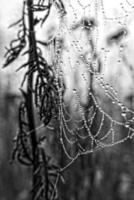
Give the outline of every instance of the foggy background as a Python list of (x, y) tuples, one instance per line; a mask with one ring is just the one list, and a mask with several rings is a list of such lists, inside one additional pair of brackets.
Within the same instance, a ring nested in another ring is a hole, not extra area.
[[(15, 136), (17, 128), (18, 107), (21, 99), (19, 89), (22, 78), (23, 72), (15, 72), (23, 58), (21, 57), (7, 68), (2, 69), (2, 65), (4, 62), (4, 58), (5, 48), (14, 37), (17, 32), (16, 27), (8, 29), (8, 26), (21, 17), (22, 1), (14, 0), (10, 1), (2, 0), (0, 2), (0, 85), (0, 200), (28, 200), (31, 182), (30, 175), (30, 170), (21, 166), (16, 162), (13, 164), (9, 163), (13, 146), (12, 138)], [(77, 200), (81, 199), (86, 200), (90, 198), (92, 200), (132, 200), (134, 196), (134, 174), (133, 176), (134, 165), (133, 140), (132, 140), (109, 150), (105, 150), (96, 154), (94, 157), (94, 162), (91, 161), (93, 158), (89, 156), (80, 159), (71, 167), (69, 172), (65, 175), (66, 179), (66, 183), (60, 186), (60, 199), (71, 200)], [(133, 69), (134, 63), (133, 57), (134, 49), (134, 12), (134, 8), (130, 6), (132, 2), (117, 0), (110, 1), (106, 0), (98, 0), (99, 4), (98, 5), (99, 13), (97, 17), (98, 29), (99, 36), (98, 41), (97, 52), (100, 56), (103, 65), (105, 61), (105, 54), (103, 53), (103, 49), (109, 49), (106, 63), (102, 70), (106, 80), (118, 91), (118, 96), (130, 109), (134, 110), (134, 105), (133, 100), (134, 96), (134, 73)], [(108, 37), (120, 29), (121, 25), (113, 20), (109, 20), (106, 24), (102, 15), (102, 1), (105, 8), (106, 14), (108, 18), (119, 18), (128, 15), (124, 20), (121, 19), (121, 23), (124, 23), (123, 27), (127, 29), (128, 33), (127, 37), (123, 39), (124, 51), (125, 58), (123, 62), (118, 62), (120, 57), (120, 45), (116, 43), (108, 44)], [(66, 75), (65, 80), (68, 86), (65, 97), (66, 102), (71, 102), (72, 89), (74, 86), (83, 91), (85, 90), (86, 86), (80, 76), (75, 79), (75, 71), (72, 72), (67, 64), (67, 66), (62, 69)], [(57, 28), (59, 25), (59, 19), (55, 17), (56, 13), (54, 10), (47, 22), (46, 27), (41, 30), (37, 30), (37, 37), (42, 38), (45, 42), (48, 38), (48, 30), (54, 25), (55, 28), (52, 36), (56, 35)], [(74, 7), (80, 19), (83, 17), (83, 11), (80, 7), (90, 4), (91, 1), (77, 1), (77, 2), (70, 0), (70, 4)], [(102, 104), (105, 104), (106, 111), (111, 112), (111, 103), (104, 97)], [(70, 10), (66, 23), (70, 27), (73, 20), (73, 15)], [(96, 19), (94, 3), (91, 9), (91, 17)], [(65, 35), (65, 49), (68, 48), (68, 35)], [(63, 54), (63, 58), (66, 64), (66, 49)], [(48, 59), (51, 63), (51, 55), (48, 51)], [(88, 17), (88, 10), (84, 12), (84, 16)], [(103, 96), (102, 91), (97, 88), (95, 89)], [(117, 115), (118, 111), (112, 111), (113, 115)], [(125, 134), (123, 128), (119, 133)], [(81, 38), (77, 32), (75, 37)], [(86, 43), (84, 35), (82, 42)], [(91, 181), (91, 177), (94, 177), (94, 182)], [(67, 11), (72, 9), (66, 7)], [(129, 21), (125, 25), (126, 20), (126, 19)], [(65, 6), (68, 6), (64, 0)], [(95, 36), (98, 32), (94, 32)], [(92, 38), (95, 40), (96, 36)], [(123, 3), (123, 8), (121, 3)]]

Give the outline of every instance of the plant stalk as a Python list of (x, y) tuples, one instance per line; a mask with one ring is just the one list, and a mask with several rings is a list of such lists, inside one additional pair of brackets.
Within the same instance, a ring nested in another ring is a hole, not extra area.
[[(27, 97), (28, 95), (27, 100), (27, 111), (29, 126), (29, 131), (31, 131), (31, 143), (32, 149), (33, 165), (33, 169), (32, 173), (33, 179), (32, 181), (33, 187), (34, 188), (36, 184), (36, 180), (37, 178), (35, 174), (35, 172), (38, 166), (38, 158), (37, 145), (37, 141), (35, 128), (34, 113), (33, 91), (33, 73), (29, 73), (28, 77), (27, 88)], [(29, 67), (29, 71), (31, 71), (34, 65), (34, 59), (36, 44), (34, 28), (34, 17), (32, 8), (33, 6), (33, 0), (27, 0), (28, 11), (28, 15), (29, 33)], [(32, 200), (35, 198), (35, 193), (33, 188)]]

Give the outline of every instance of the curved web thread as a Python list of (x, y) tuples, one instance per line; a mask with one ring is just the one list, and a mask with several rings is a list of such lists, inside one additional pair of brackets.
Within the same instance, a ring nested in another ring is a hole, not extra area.
[[(74, 99), (74, 109), (76, 113), (77, 117), (70, 113), (69, 106), (64, 100), (64, 95), (61, 90), (61, 88), (59, 85), (59, 92), (60, 100), (59, 104), (60, 118), (60, 140), (64, 151), (71, 163), (79, 156), (85, 154), (98, 150), (102, 148), (113, 146), (117, 144), (125, 142), (128, 139), (132, 139), (134, 129), (133, 125), (134, 121), (134, 112), (126, 107), (121, 101), (118, 96), (118, 92), (110, 84), (105, 81), (105, 76), (103, 72), (99, 72), (98, 68), (99, 64), (104, 66), (107, 65), (106, 61), (108, 57), (109, 50), (103, 48), (104, 63), (101, 63), (98, 55), (97, 48), (97, 40), (99, 40), (99, 34), (97, 29), (95, 36), (95, 42), (93, 42), (90, 36), (91, 29), (95, 29), (91, 23), (86, 25), (87, 24), (83, 21), (81, 25), (79, 19), (78, 14), (71, 1), (68, 2), (69, 6), (72, 11), (74, 18), (73, 25), (68, 24), (66, 15), (61, 22), (60, 33), (58, 36), (62, 37), (62, 34), (67, 33), (67, 45), (61, 46), (60, 50), (56, 45), (56, 56), (57, 60), (55, 59), (56, 66), (57, 72), (57, 76), (63, 84), (60, 85), (64, 85), (64, 78), (66, 75), (66, 73), (63, 69), (69, 67), (71, 73), (75, 73), (76, 67), (80, 68), (81, 65), (84, 65), (86, 72), (81, 73), (81, 80), (86, 83), (87, 87), (87, 93), (85, 97), (89, 102), (85, 107), (82, 105), (78, 87), (72, 87), (72, 99)], [(95, 84), (101, 88), (104, 93), (105, 97), (109, 100), (112, 106), (116, 105), (119, 112), (119, 119), (114, 119), (114, 117), (104, 110), (101, 105), (101, 101), (100, 97), (92, 86)], [(95, 1), (96, 16), (98, 15), (97, 11), (98, 5), (100, 5), (103, 18), (106, 22), (112, 20), (124, 25), (125, 26), (124, 22), (131, 14), (133, 8), (125, 10), (123, 3), (119, 5), (123, 12), (123, 16), (113, 18), (105, 16), (104, 1)], [(90, 50), (85, 51), (85, 47), (82, 46), (80, 40), (81, 37), (77, 38), (77, 35), (73, 31), (80, 27), (84, 33), (85, 30), (85, 36), (90, 45)], [(94, 1), (92, 1), (86, 5), (82, 5), (81, 1), (77, 0), (76, 2), (84, 13), (90, 8)], [(118, 134), (122, 128), (125, 130), (125, 135)], [(75, 54), (75, 65), (73, 60), (72, 49)], [(88, 76), (92, 77), (92, 83), (89, 84), (89, 78)], [(88, 56), (88, 51), (92, 51), (91, 55)], [(96, 126), (95, 130), (94, 132), (92, 128)], [(89, 29), (88, 31), (83, 29), (85, 28)], [(97, 60), (94, 56), (98, 56)], [(57, 44), (58, 42), (58, 37), (57, 38)], [(79, 21), (77, 24), (76, 21)], [(122, 50), (119, 52), (122, 53)], [(57, 81), (57, 85), (59, 84)]]

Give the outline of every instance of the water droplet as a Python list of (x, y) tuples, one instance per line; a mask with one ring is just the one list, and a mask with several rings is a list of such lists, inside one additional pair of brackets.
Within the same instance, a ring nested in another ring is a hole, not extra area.
[(75, 92), (76, 94), (77, 91), (74, 87), (73, 92)]
[(124, 105), (121, 106), (122, 114), (120, 114), (124, 117), (126, 117), (127, 113), (126, 112), (126, 107), (125, 109)]
[(106, 95), (108, 93), (108, 89), (106, 87), (105, 91)]
[(120, 106), (121, 108), (122, 104), (121, 102), (120, 102), (118, 102), (118, 106)]
[(126, 117), (126, 112), (123, 112), (121, 113), (122, 117)]
[(128, 128), (129, 128), (129, 124), (130, 123), (126, 122), (125, 127)]
[(107, 82), (106, 87), (107, 88), (109, 88), (109, 84)]

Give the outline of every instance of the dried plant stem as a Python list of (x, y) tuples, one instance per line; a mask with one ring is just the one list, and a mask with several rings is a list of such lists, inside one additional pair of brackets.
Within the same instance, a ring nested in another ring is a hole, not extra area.
[[(29, 73), (28, 77), (27, 90), (27, 95), (28, 93), (27, 100), (27, 111), (29, 126), (29, 131), (31, 131), (33, 132), (31, 133), (32, 154), (33, 160), (33, 189), (36, 183), (36, 175), (34, 175), (36, 170), (38, 166), (37, 141), (35, 127), (34, 116), (33, 99), (33, 91), (32, 93), (33, 85), (33, 73)], [(34, 25), (34, 18), (32, 9), (31, 9), (33, 5), (33, 0), (28, 0), (27, 2), (28, 8), (28, 12), (29, 30), (29, 49), (31, 50), (29, 54), (29, 70), (31, 70), (33, 68), (34, 64), (34, 54), (36, 42), (35, 40)], [(33, 191), (33, 195), (32, 199), (34, 199), (35, 194), (34, 193), (34, 189)], [(33, 131), (32, 130), (35, 130)]]

